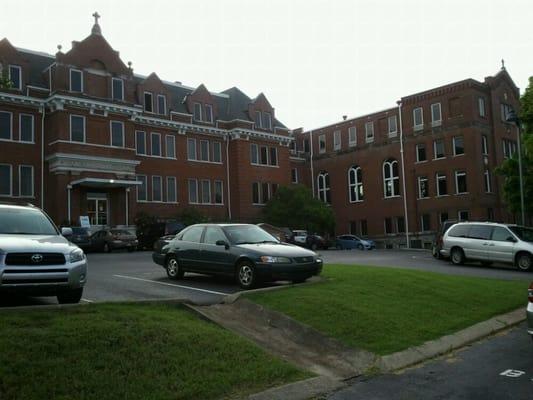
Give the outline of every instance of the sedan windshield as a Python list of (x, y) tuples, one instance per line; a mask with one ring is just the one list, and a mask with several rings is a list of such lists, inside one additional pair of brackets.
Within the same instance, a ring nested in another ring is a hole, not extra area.
[(9, 208), (2, 208), (0, 211), (0, 234), (17, 234), (40, 235), (57, 235), (58, 233), (55, 227), (47, 217), (40, 210)]
[(509, 229), (521, 239), (521, 240), (529, 242), (533, 242), (533, 229), (517, 226), (513, 226), (515, 227), (509, 227)]
[(232, 244), (246, 244), (269, 243), (279, 243), (279, 241), (271, 235), (262, 229), (254, 225), (237, 225), (233, 226), (228, 226), (223, 228), (225, 232)]

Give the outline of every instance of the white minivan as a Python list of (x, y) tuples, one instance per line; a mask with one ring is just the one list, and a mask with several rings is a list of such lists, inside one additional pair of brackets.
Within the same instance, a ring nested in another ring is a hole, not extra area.
[(519, 270), (528, 271), (533, 267), (533, 229), (516, 225), (482, 222), (464, 222), (455, 224), (444, 234), (441, 255), (449, 258), (453, 264), (462, 264), (467, 260), (479, 261), (485, 265), (490, 265), (494, 262), (514, 264)]

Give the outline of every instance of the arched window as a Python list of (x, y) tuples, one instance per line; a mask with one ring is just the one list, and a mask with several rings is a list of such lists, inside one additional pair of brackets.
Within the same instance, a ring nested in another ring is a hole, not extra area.
[(385, 198), (399, 196), (400, 194), (399, 175), (398, 164), (397, 160), (389, 159), (383, 163), (383, 170), (384, 190), (384, 194)]
[(317, 180), (318, 194), (320, 200), (326, 203), (331, 203), (330, 182), (329, 175), (327, 172), (323, 171), (317, 176)]
[(364, 200), (364, 196), (362, 176), (362, 169), (358, 166), (352, 166), (348, 171), (348, 178), (349, 198), (350, 202), (358, 202)]

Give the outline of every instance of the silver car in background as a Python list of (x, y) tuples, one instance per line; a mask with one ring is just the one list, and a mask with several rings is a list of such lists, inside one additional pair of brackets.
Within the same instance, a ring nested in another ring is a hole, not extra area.
[(521, 271), (530, 271), (533, 265), (533, 229), (520, 226), (496, 223), (474, 222), (465, 222), (455, 224), (444, 234), (441, 255), (445, 257), (449, 257), (452, 263), (459, 265), (468, 260), (479, 261), (486, 266), (495, 262), (513, 264)]
[[(0, 292), (5, 293), (25, 294), (39, 296), (57, 296), (59, 303), (76, 303), (80, 301), (87, 278), (87, 261), (83, 251), (64, 237), (46, 214), (38, 208), (30, 205), (24, 206), (4, 203), (0, 203)], [(65, 228), (63, 234), (72, 236), (72, 229)]]

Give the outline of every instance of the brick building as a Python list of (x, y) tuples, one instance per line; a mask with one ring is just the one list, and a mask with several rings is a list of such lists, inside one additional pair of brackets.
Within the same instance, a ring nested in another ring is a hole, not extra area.
[(95, 22), (90, 35), (80, 42), (73, 42), (70, 50), (52, 55), (14, 47), (7, 39), (0, 40), (0, 69), (13, 85), (0, 87), (0, 200), (29, 202), (42, 206), (58, 224), (76, 220), (86, 214), (93, 225), (131, 225), (136, 214), (142, 211), (163, 218), (173, 218), (186, 207), (195, 207), (214, 219), (252, 221), (257, 219), (263, 205), (280, 185), (289, 185), (289, 130), (276, 118), (274, 110), (263, 93), (252, 99), (235, 87), (219, 93), (210, 92), (204, 85), (193, 88), (174, 82), (163, 81), (154, 73), (144, 77), (134, 73), (130, 63), (125, 64), (103, 36), (96, 12)]
[(335, 212), (337, 234), (349, 232), (378, 239), (381, 245), (389, 247), (403, 246), (406, 242), (406, 230), (410, 235), (410, 245), (416, 247), (429, 246), (434, 232), (442, 221), (448, 219), (514, 221), (514, 217), (506, 213), (502, 202), (501, 177), (495, 176), (494, 168), (517, 150), (517, 128), (504, 120), (510, 106), (517, 109), (519, 102), (519, 91), (503, 66), (495, 76), (485, 78), (484, 82), (468, 79), (404, 97), (389, 109), (351, 119), (346, 119), (330, 125), (304, 132), (294, 131), (295, 143), (291, 144), (292, 180), (311, 186), (316, 196), (332, 206)]

